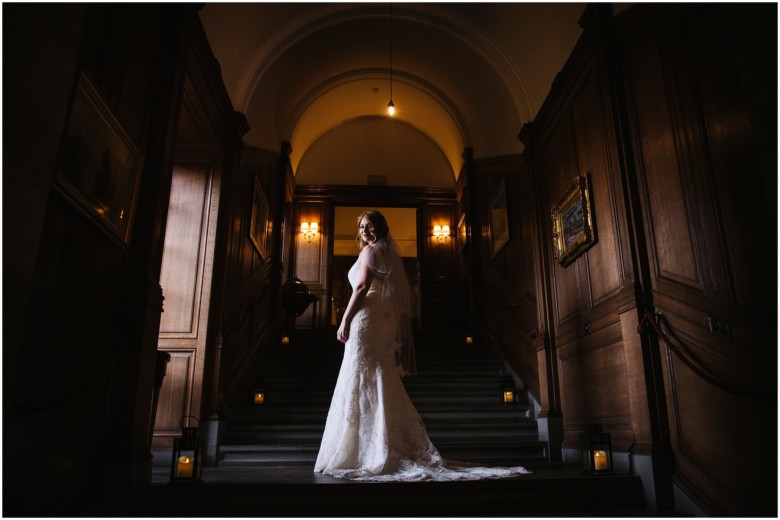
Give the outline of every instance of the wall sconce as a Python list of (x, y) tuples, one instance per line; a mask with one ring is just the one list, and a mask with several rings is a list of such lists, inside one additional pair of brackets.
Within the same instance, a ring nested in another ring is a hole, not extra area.
[(439, 244), (445, 244), (446, 240), (450, 235), (450, 229), (449, 225), (435, 225), (433, 228), (433, 236), (437, 238)]
[(184, 420), (190, 418), (198, 420), (196, 417), (186, 416), (181, 419), (179, 424), (182, 431), (182, 436), (173, 440), (172, 458), (170, 482), (175, 483), (197, 483), (201, 482), (201, 445), (197, 427), (183, 427)]
[(315, 236), (319, 234), (318, 223), (314, 222), (303, 222), (301, 224), (300, 231), (308, 243), (312, 242)]
[(613, 466), (611, 440), (611, 434), (603, 432), (601, 424), (588, 424), (586, 427), (586, 432), (581, 434), (581, 445), (583, 461), (583, 471), (588, 474), (594, 475), (605, 474), (609, 474), (613, 472)]

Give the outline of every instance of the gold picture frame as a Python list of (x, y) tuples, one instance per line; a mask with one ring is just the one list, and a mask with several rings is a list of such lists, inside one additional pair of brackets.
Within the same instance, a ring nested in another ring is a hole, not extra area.
[(554, 260), (565, 268), (596, 242), (596, 231), (593, 220), (590, 174), (586, 174), (575, 178), (571, 186), (558, 202), (551, 207), (553, 249)]
[(128, 244), (143, 162), (141, 152), (115, 117), (99, 92), (86, 75), (82, 73), (69, 113), (68, 120), (58, 158), (54, 179), (55, 188), (67, 199), (123, 245)]
[(262, 259), (266, 259), (266, 251), (267, 231), (269, 211), (269, 205), (262, 188), (259, 177), (255, 174), (249, 235), (250, 240)]

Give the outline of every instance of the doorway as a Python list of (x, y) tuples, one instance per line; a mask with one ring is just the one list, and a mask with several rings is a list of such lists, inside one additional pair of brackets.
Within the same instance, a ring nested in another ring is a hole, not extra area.
[(331, 276), (331, 296), (330, 323), (334, 328), (338, 326), (352, 292), (347, 276), (350, 269), (357, 259), (359, 251), (356, 239), (357, 231), (357, 219), (364, 211), (375, 209), (385, 216), (393, 238), (398, 244), (413, 297), (416, 314), (420, 315), (419, 281), (418, 224), (418, 208), (398, 207), (378, 207), (334, 206)]

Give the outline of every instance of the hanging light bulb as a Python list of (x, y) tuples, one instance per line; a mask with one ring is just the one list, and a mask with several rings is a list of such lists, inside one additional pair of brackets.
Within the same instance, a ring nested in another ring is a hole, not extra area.
[(391, 99), (387, 106), (389, 115), (392, 116), (395, 114), (395, 107), (393, 102), (391, 97)]

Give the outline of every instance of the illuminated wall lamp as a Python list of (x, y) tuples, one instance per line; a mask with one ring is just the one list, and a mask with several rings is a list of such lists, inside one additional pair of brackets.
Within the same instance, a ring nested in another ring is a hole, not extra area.
[(300, 231), (308, 243), (312, 242), (315, 236), (319, 234), (318, 223), (314, 222), (309, 223), (307, 222), (303, 222), (300, 227)]
[(446, 240), (450, 235), (450, 229), (449, 225), (435, 225), (433, 228), (433, 236), (437, 238), (439, 244), (445, 244)]

